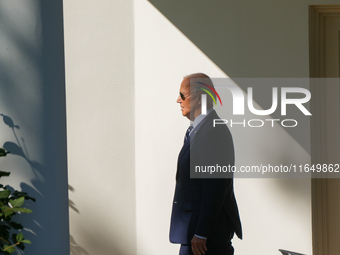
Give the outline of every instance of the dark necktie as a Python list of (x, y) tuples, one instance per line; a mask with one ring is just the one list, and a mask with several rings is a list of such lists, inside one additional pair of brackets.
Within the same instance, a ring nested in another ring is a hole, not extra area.
[(187, 130), (185, 135), (184, 144), (189, 137), (189, 135), (191, 131), (193, 128), (193, 127), (194, 126), (190, 125)]

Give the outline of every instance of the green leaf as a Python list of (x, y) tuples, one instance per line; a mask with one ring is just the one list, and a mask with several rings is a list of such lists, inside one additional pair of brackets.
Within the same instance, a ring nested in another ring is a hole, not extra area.
[[(5, 251), (9, 253), (11, 253), (15, 251), (15, 247), (10, 247), (10, 245), (6, 245), (2, 248), (4, 248), (3, 251)], [(9, 247), (11, 248), (8, 248)]]
[(23, 243), (31, 244), (31, 241), (27, 240), (22, 240)]
[(25, 248), (25, 246), (23, 242), (20, 243), (16, 246), (22, 250), (26, 249)]
[(10, 222), (10, 224), (13, 228), (17, 230), (22, 229), (23, 229), (23, 226), (20, 224), (16, 222)]
[(5, 216), (9, 216), (13, 214), (14, 212), (12, 208), (10, 209), (5, 211), (4, 214)]
[(17, 198), (24, 196), (25, 196), (29, 195), (25, 192), (20, 192), (16, 190), (13, 192), (13, 196)]
[(16, 207), (17, 208), (12, 208), (14, 212), (19, 212), (28, 213), (32, 213), (32, 210), (24, 208)]
[(10, 172), (8, 172), (0, 171), (0, 178), (3, 176), (9, 176), (10, 174)]
[(10, 194), (10, 190), (6, 189), (5, 190), (0, 192), (0, 198), (7, 198)]
[(35, 202), (36, 202), (35, 198), (33, 198), (29, 196), (27, 196), (29, 195), (25, 192), (14, 191), (13, 194), (14, 197), (17, 198), (21, 197), (25, 197), (25, 200), (31, 200)]
[(10, 242), (2, 237), (3, 236), (0, 236), (0, 240), (3, 242), (10, 244)]
[(6, 150), (2, 148), (0, 148), (0, 157), (6, 156), (9, 152), (6, 152)]
[(24, 239), (23, 235), (24, 234), (20, 233), (16, 236), (16, 241), (19, 242), (23, 241)]
[(10, 209), (10, 207), (3, 205), (5, 206), (1, 206), (0, 209), (2, 212), (8, 209)]
[(20, 197), (20, 198), (14, 200), (10, 200), (10, 204), (14, 207), (19, 207), (23, 205), (24, 203), (25, 198), (24, 197)]
[(28, 200), (33, 200), (31, 201), (36, 202), (36, 199), (32, 197), (26, 196), (25, 195), (25, 199)]

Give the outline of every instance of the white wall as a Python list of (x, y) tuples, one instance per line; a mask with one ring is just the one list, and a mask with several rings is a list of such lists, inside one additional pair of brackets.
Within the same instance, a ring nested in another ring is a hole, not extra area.
[(136, 247), (135, 214), (135, 202), (134, 125), (134, 85), (133, 10), (132, 1), (123, 0), (119, 1), (88, 1), (64, 1), (64, 20), (66, 65), (68, 158), (69, 168), (70, 202), (70, 220), (71, 254), (135, 254)]
[[(176, 254), (179, 246), (168, 243), (169, 222), (175, 181), (176, 162), (188, 121), (181, 116), (176, 100), (183, 75), (198, 71), (207, 73), (212, 77), (227, 77), (228, 73), (221, 70), (218, 66), (229, 67), (236, 60), (224, 58), (211, 60), (164, 16), (146, 0), (86, 1), (64, 1), (64, 15), (68, 161), (71, 254), (160, 254)], [(11, 171), (10, 185), (23, 189), (38, 199), (37, 204), (30, 204), (35, 213), (25, 218), (31, 231), (28, 238), (34, 241), (25, 254), (67, 254), (69, 247), (67, 200), (65, 112), (62, 18), (61, 1), (14, 1), (0, 1), (0, 51), (1, 113), (7, 116), (1, 125), (2, 143), (13, 153), (2, 160), (1, 169)], [(235, 188), (244, 230), (244, 241), (235, 240), (236, 254), (276, 254), (279, 248), (311, 254), (310, 180), (260, 179), (235, 179)], [(268, 133), (262, 132), (258, 136), (244, 135), (239, 129), (233, 131), (238, 165), (248, 162), (309, 162), (309, 155), (291, 135), (278, 127), (272, 134), (282, 146), (274, 149), (275, 141), (268, 142)], [(243, 74), (249, 69), (251, 75), (260, 70), (273, 71), (274, 76), (280, 73), (281, 66), (270, 65), (272, 57), (285, 62), (285, 73), (292, 76), (307, 75), (308, 56), (306, 47), (301, 53), (301, 45), (307, 45), (307, 3), (299, 4), (293, 18), (299, 26), (299, 38), (304, 41), (296, 48), (288, 44), (289, 55), (281, 51), (276, 56), (274, 45), (267, 44), (273, 55), (268, 56), (264, 65), (256, 59), (264, 55), (257, 51), (248, 65), (257, 64), (255, 69), (238, 67), (247, 55), (237, 53), (243, 49), (237, 40), (229, 41), (238, 50), (233, 53), (238, 62), (231, 70)], [(273, 31), (280, 33), (287, 27), (284, 14)], [(269, 22), (266, 15), (254, 15), (255, 25)], [(9, 116), (20, 128), (9, 129)], [(280, 1), (281, 5), (290, 11), (293, 3)], [(265, 37), (258, 36), (252, 52)], [(296, 56), (298, 63), (292, 66), (287, 65)], [(231, 26), (235, 34), (243, 27)], [(170, 9), (173, 13), (180, 8), (172, 4)], [(187, 28), (196, 26), (189, 20)], [(209, 2), (216, 9), (219, 3)], [(221, 47), (215, 53), (223, 52), (223, 43)], [(274, 7), (263, 6), (272, 11)], [(259, 6), (258, 12), (264, 9)]]
[[(292, 1), (266, 2), (247, 1), (251, 8), (243, 2), (223, 2), (233, 20), (218, 20), (220, 16), (211, 11), (208, 16), (197, 18), (203, 23), (211, 23), (218, 28), (200, 32), (200, 26), (188, 17), (198, 8), (202, 11), (221, 10), (221, 1), (202, 1), (203, 5), (195, 7), (196, 1), (156, 1), (163, 14), (145, 0), (87, 1), (64, 1), (67, 97), (68, 153), (69, 169), (71, 254), (161, 254), (176, 254), (179, 246), (170, 244), (168, 240), (169, 223), (175, 180), (176, 162), (188, 121), (181, 116), (179, 107), (176, 103), (179, 86), (183, 76), (193, 72), (204, 72), (213, 77), (226, 77), (231, 74), (240, 77), (308, 77), (308, 26), (307, 17), (308, 3)], [(278, 254), (279, 247), (311, 255), (311, 231), (310, 180), (264, 179), (235, 179), (235, 188), (244, 230), (244, 241), (235, 240), (236, 254)], [(309, 129), (302, 133), (290, 134), (280, 128), (275, 128), (271, 134), (276, 140), (269, 140), (269, 133), (261, 132), (256, 136), (249, 134), (244, 135), (240, 130), (232, 130), (235, 141), (237, 164), (260, 162), (278, 164), (288, 162), (309, 163)], [(217, 36), (215, 48), (205, 31)], [(222, 34), (217, 31), (224, 31), (228, 25), (228, 33)], [(243, 16), (243, 23), (236, 22)], [(313, 5), (319, 1), (308, 1)]]
[[(189, 124), (188, 120), (182, 117), (179, 107), (176, 101), (180, 84), (184, 75), (195, 72), (204, 72), (213, 77), (228, 77), (225, 73), (217, 66), (161, 13), (148, 2), (143, 0), (135, 0), (135, 48), (136, 60), (135, 65), (136, 73), (135, 78), (136, 154), (137, 254), (158, 254), (161, 249), (163, 254), (177, 254), (179, 246), (170, 244), (168, 240), (169, 223), (175, 179), (177, 157), (181, 147), (185, 131)], [(302, 179), (295, 180), (279, 179), (235, 179), (235, 188), (243, 225), (244, 241), (234, 240), (236, 254), (278, 254), (278, 248), (311, 254), (311, 232), (310, 181)], [(307, 163), (311, 160), (304, 148), (282, 128), (278, 127), (272, 130), (267, 129), (253, 132), (245, 132), (241, 129), (232, 129), (236, 150), (237, 165), (253, 165), (257, 163), (269, 163), (277, 165), (284, 163)]]

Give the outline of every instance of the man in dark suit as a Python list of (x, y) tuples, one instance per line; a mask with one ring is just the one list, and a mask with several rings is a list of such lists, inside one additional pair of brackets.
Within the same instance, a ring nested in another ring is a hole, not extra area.
[(180, 87), (180, 95), (177, 100), (181, 107), (182, 115), (190, 119), (192, 123), (186, 132), (184, 144), (179, 154), (176, 177), (176, 185), (170, 227), (170, 242), (181, 244), (180, 255), (231, 255), (235, 252), (230, 242), (235, 232), (238, 237), (242, 238), (241, 224), (233, 188), (233, 172), (223, 173), (222, 179), (204, 172), (200, 178), (190, 178), (190, 171), (194, 172), (197, 166), (203, 168), (209, 166), (234, 166), (234, 150), (232, 138), (227, 125), (213, 125), (214, 119), (220, 119), (213, 108), (213, 102), (211, 98), (207, 100), (207, 114), (201, 114), (201, 94), (205, 93), (193, 80), (201, 79), (213, 89), (213, 85), (208, 75), (197, 73), (184, 77)]

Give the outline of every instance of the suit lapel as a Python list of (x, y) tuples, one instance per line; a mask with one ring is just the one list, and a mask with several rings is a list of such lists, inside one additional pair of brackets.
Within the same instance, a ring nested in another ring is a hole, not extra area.
[(178, 165), (183, 156), (195, 139), (199, 133), (202, 129), (203, 126), (206, 125), (211, 122), (212, 118), (213, 119), (219, 118), (215, 111), (215, 110), (212, 112), (197, 125), (192, 131), (190, 135), (190, 138), (185, 141), (179, 155), (178, 161)]

